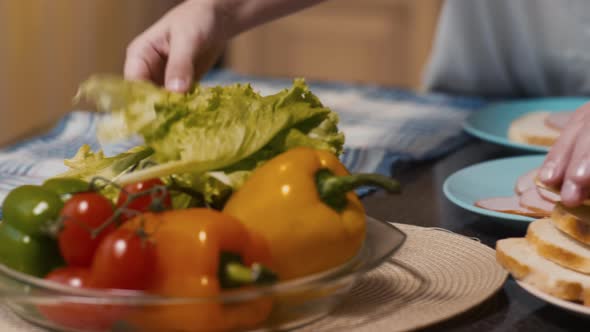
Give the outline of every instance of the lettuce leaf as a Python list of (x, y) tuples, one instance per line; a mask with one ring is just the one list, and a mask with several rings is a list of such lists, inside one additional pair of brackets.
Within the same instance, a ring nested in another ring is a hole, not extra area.
[(63, 163), (71, 169), (59, 176), (62, 177), (71, 177), (90, 181), (94, 177), (102, 177), (113, 181), (135, 166), (139, 163), (152, 155), (153, 151), (150, 147), (144, 146), (138, 146), (118, 155), (111, 157), (105, 157), (103, 151), (93, 152), (90, 147), (91, 146), (84, 144), (72, 159), (66, 159)]
[(187, 94), (170, 93), (149, 83), (127, 81), (115, 76), (95, 76), (82, 84), (77, 95), (77, 100), (85, 98), (95, 103), (100, 111), (111, 112), (111, 118), (100, 126), (99, 133), (101, 140), (110, 140), (128, 136), (140, 135), (148, 148), (154, 152), (151, 158), (157, 165), (124, 173), (116, 179), (121, 183), (128, 183), (152, 178), (181, 177), (183, 184), (201, 192), (210, 201), (240, 186), (254, 169), (266, 161), (287, 150), (299, 146), (304, 146), (328, 150), (337, 155), (341, 153), (345, 138), (337, 128), (338, 116), (328, 108), (323, 106), (301, 78), (294, 80), (292, 87), (268, 96), (261, 96), (248, 84), (211, 87), (196, 86)]
[[(81, 147), (73, 158), (64, 160), (64, 164), (71, 169), (57, 176), (58, 177), (70, 177), (90, 181), (95, 178), (98, 177), (115, 182), (123, 175), (127, 172), (132, 171), (137, 165), (143, 161), (147, 161), (153, 153), (152, 149), (146, 146), (138, 146), (116, 156), (110, 157), (105, 157), (103, 151), (93, 152), (88, 144)], [(105, 182), (96, 183), (102, 187), (101, 193), (114, 201), (118, 194), (118, 189), (109, 185)]]

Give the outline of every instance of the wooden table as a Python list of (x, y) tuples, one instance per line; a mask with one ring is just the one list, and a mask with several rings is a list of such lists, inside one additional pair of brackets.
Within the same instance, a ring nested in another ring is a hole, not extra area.
[[(502, 222), (477, 215), (453, 205), (443, 194), (442, 187), (446, 178), (454, 172), (466, 166), (487, 160), (518, 155), (523, 152), (509, 151), (500, 147), (480, 142), (473, 142), (443, 159), (426, 163), (407, 166), (394, 172), (396, 178), (402, 182), (404, 189), (403, 195), (395, 196), (378, 193), (365, 198), (364, 203), (370, 216), (384, 220), (430, 227), (442, 227), (463, 235), (479, 238), (484, 244), (493, 247), (498, 239), (510, 237), (521, 237), (525, 235), (527, 223), (517, 222)], [(521, 288), (510, 278), (499, 293), (481, 305), (464, 314), (442, 324), (433, 326), (426, 331), (569, 331), (590, 331), (590, 320), (580, 317), (536, 299)]]

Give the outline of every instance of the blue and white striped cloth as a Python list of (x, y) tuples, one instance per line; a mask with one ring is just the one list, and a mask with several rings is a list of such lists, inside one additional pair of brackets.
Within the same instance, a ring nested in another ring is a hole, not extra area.
[[(405, 162), (423, 161), (439, 157), (462, 145), (468, 139), (461, 131), (462, 122), (471, 112), (484, 104), (484, 100), (433, 94), (417, 94), (405, 91), (377, 87), (311, 82), (311, 87), (323, 103), (338, 113), (340, 117), (340, 129), (346, 134), (346, 147), (341, 161), (353, 172), (377, 172), (390, 175), (395, 167)], [(82, 144), (87, 143), (94, 149), (104, 148), (106, 154), (114, 154), (125, 150), (137, 142), (121, 142), (115, 145), (101, 146), (96, 138), (96, 126), (102, 115), (96, 113), (76, 111), (67, 115), (48, 133), (0, 150), (0, 202), (14, 186), (40, 183), (46, 178), (60, 173), (66, 170), (63, 159), (72, 157)], [(208, 75), (202, 83), (206, 85), (223, 85), (238, 82), (250, 82), (254, 88), (266, 95), (292, 85), (290, 80), (267, 79), (239, 76), (226, 71), (220, 71)]]

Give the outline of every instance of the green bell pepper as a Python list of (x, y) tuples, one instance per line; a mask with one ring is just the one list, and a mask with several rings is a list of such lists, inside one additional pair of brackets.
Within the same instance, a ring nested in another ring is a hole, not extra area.
[(45, 181), (42, 185), (42, 187), (58, 194), (61, 198), (64, 203), (71, 198), (73, 194), (81, 192), (85, 192), (90, 190), (90, 184), (87, 182), (79, 179), (73, 178), (52, 178)]
[(18, 271), (35, 276), (43, 277), (54, 268), (64, 265), (56, 241), (46, 237), (37, 238), (23, 233), (4, 222), (0, 222), (0, 262), (5, 265)]
[(27, 235), (37, 237), (47, 235), (49, 225), (57, 219), (64, 204), (60, 196), (56, 193), (39, 186), (29, 185), (25, 185), (16, 188), (10, 192), (4, 200), (2, 208), (4, 221), (11, 226)]

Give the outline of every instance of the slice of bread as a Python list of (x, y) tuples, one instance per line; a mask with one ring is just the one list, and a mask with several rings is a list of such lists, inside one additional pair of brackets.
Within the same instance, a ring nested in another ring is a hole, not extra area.
[(571, 237), (590, 246), (590, 223), (586, 220), (590, 220), (590, 209), (586, 207), (576, 208), (571, 209), (564, 206), (560, 203), (556, 203), (551, 215), (551, 219), (555, 226), (561, 231), (567, 234)]
[(552, 146), (559, 136), (560, 131), (546, 125), (545, 121), (550, 112), (534, 112), (523, 115), (512, 122), (508, 131), (508, 138), (513, 141), (526, 144), (545, 146)]
[(584, 301), (585, 294), (590, 288), (590, 276), (567, 269), (555, 263), (544, 258), (537, 253), (532, 245), (525, 238), (510, 238), (499, 240), (496, 245), (496, 260), (517, 279), (531, 285), (544, 292), (565, 300), (576, 301)]
[(530, 244), (534, 247), (537, 253), (547, 259), (567, 268), (586, 274), (590, 274), (590, 247), (570, 237), (556, 228), (550, 219), (540, 219), (531, 223), (528, 228), (526, 238)]

